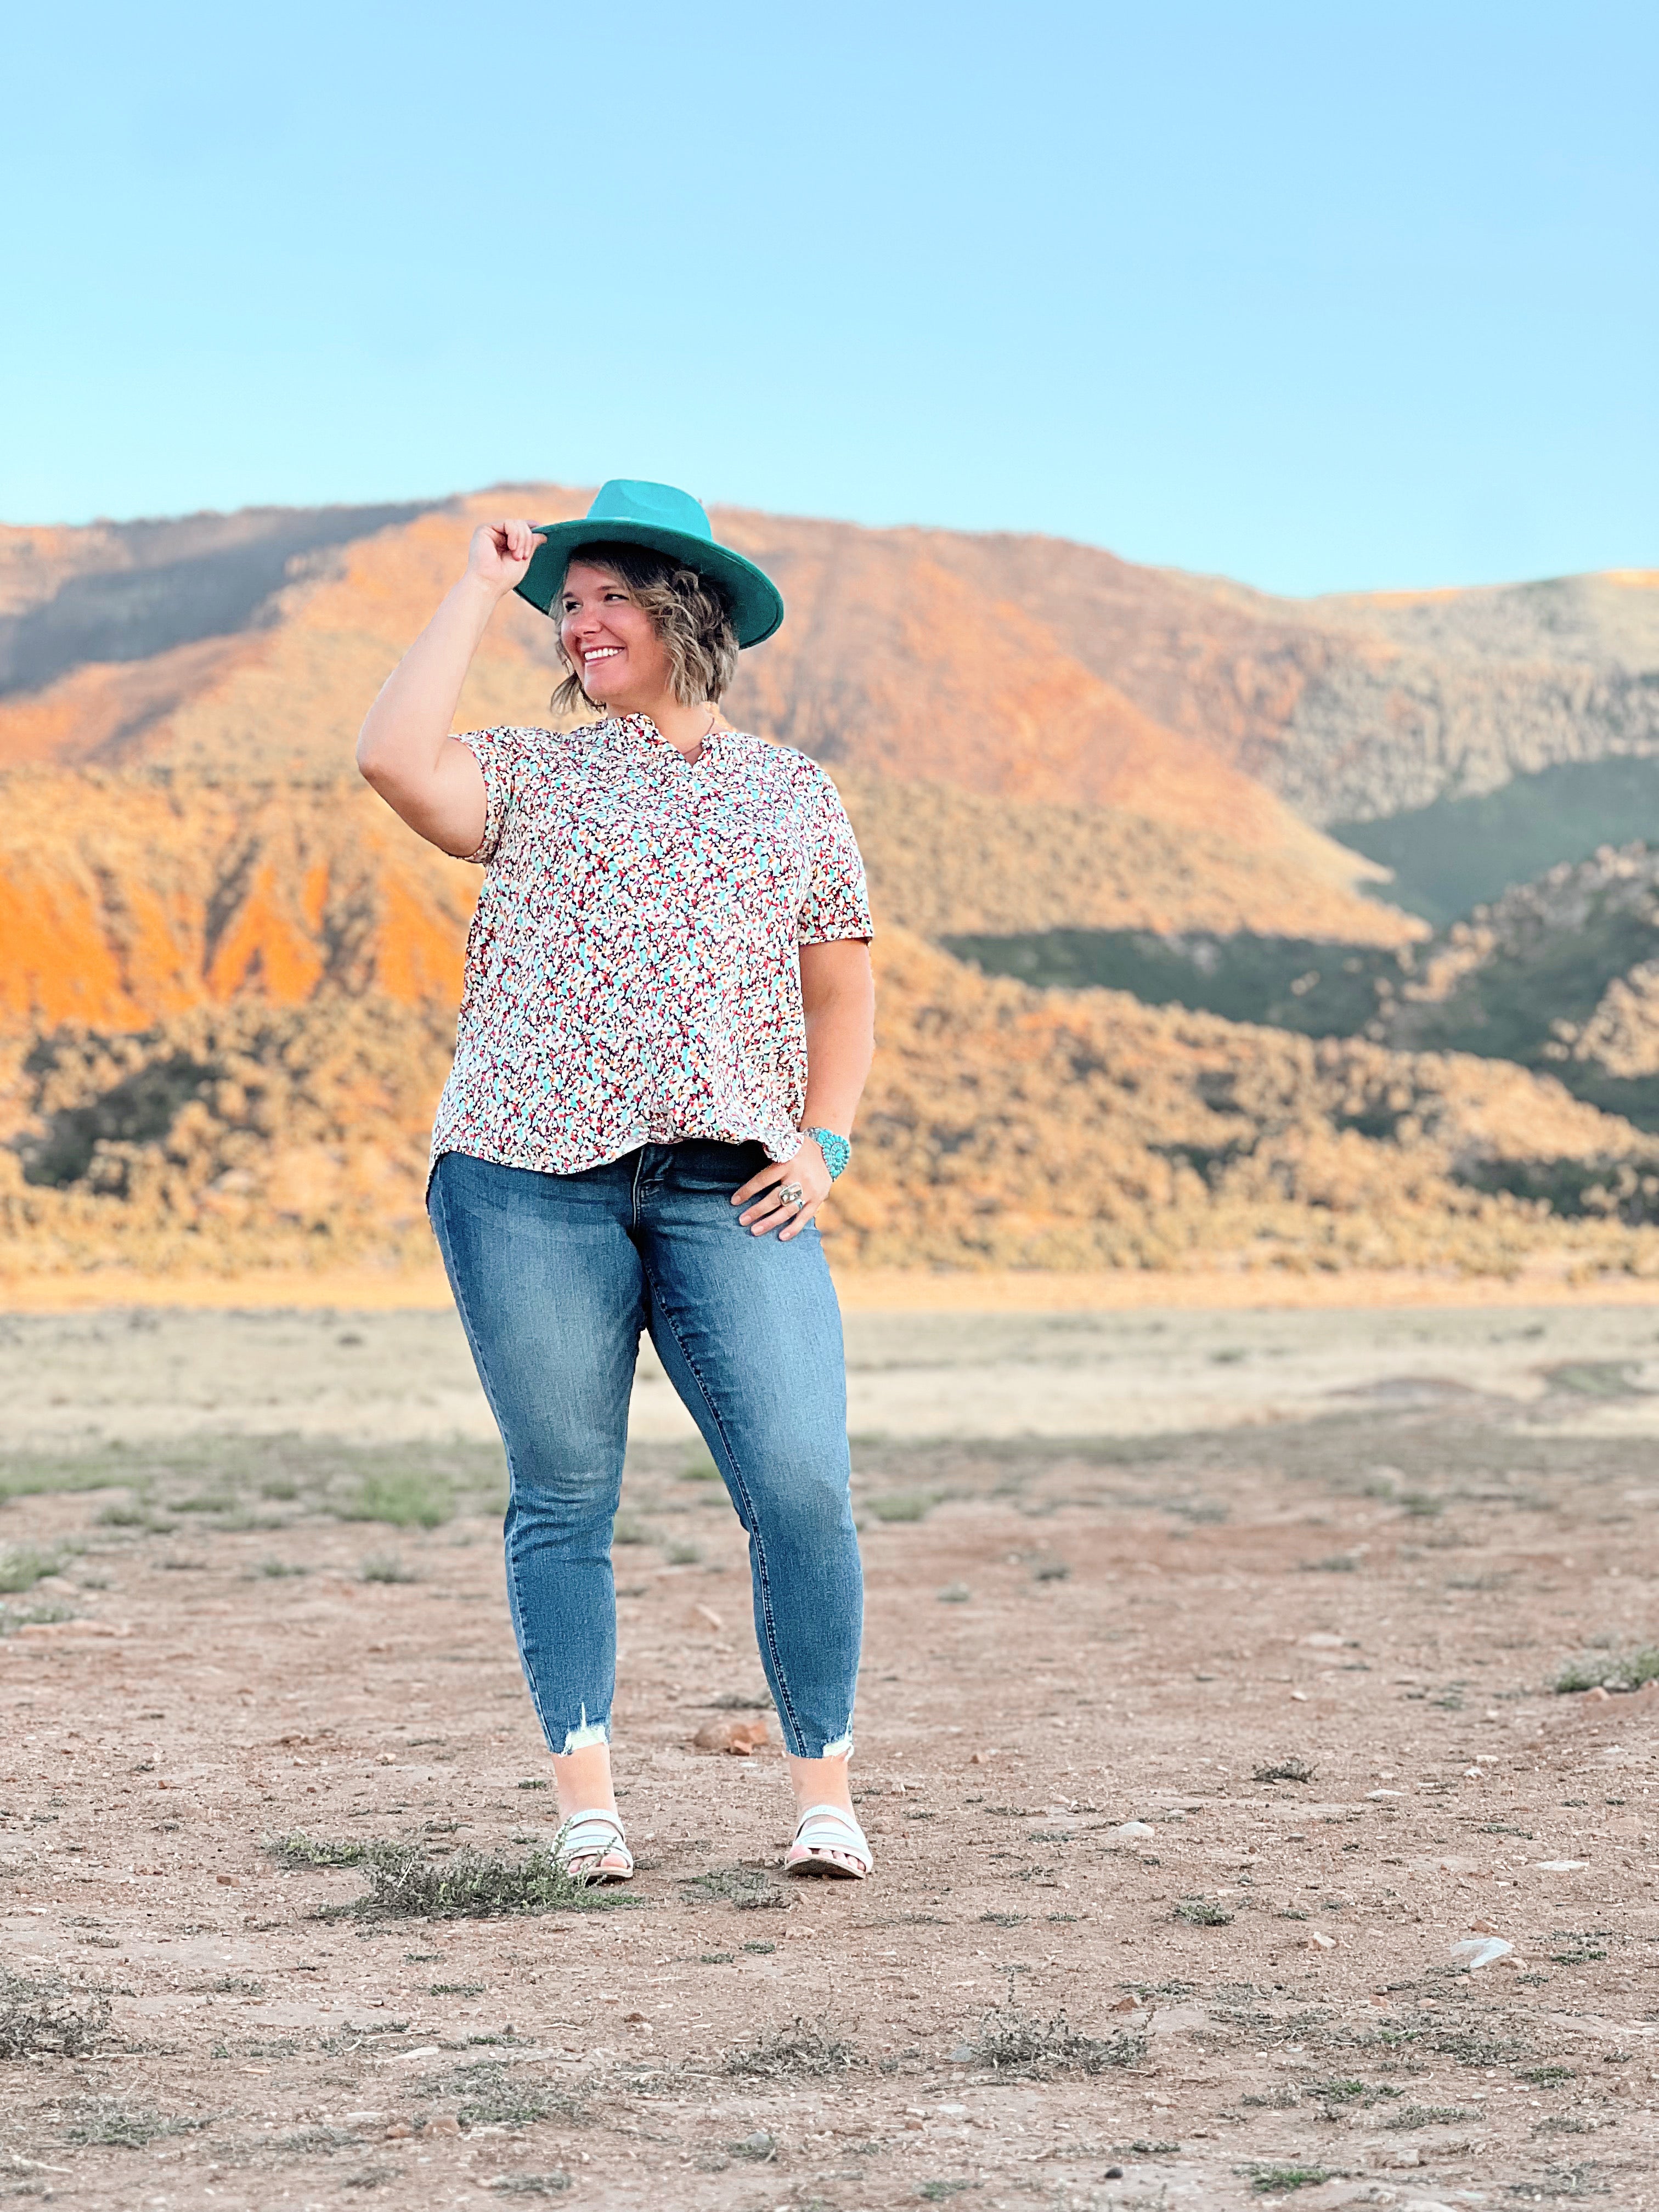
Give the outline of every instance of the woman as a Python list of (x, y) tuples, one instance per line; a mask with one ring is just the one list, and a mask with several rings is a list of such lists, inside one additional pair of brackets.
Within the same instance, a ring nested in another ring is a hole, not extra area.
[[(437, 1112), (428, 1206), (459, 1310), (507, 1455), (507, 1580), (517, 1644), (558, 1782), (560, 1861), (581, 1880), (625, 1880), (634, 1871), (610, 1776), (616, 1613), (610, 1553), (640, 1330), (644, 1328), (707, 1442), (748, 1535), (759, 1650), (777, 1708), (799, 1817), (786, 1863), (793, 1871), (863, 1879), (872, 1862), (848, 1790), (863, 1585), (851, 1510), (840, 1315), (813, 1218), (849, 1155), (851, 1127), (872, 1054), (872, 934), (861, 860), (833, 784), (805, 755), (735, 731), (719, 710), (740, 650), (773, 634), (784, 610), (764, 572), (714, 540), (702, 507), (671, 487), (613, 482), (580, 521), (545, 528), (504, 519), (474, 532), (466, 569), (381, 690), (362, 729), (356, 755), (363, 775), (409, 824), (441, 850), (487, 866), (469, 943), (455, 1063)], [(589, 717), (567, 734), (534, 726), (449, 734), (467, 669), (497, 602), (514, 589), (556, 619), (566, 678), (552, 703)]]

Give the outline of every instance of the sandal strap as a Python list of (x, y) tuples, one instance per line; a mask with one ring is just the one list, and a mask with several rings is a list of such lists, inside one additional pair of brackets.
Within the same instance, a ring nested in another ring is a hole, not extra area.
[(845, 1851), (870, 1863), (871, 1855), (868, 1842), (857, 1820), (841, 1807), (827, 1804), (811, 1807), (802, 1814), (796, 1827), (792, 1849)]
[(557, 1856), (562, 1861), (593, 1856), (603, 1856), (615, 1850), (632, 1862), (622, 1822), (617, 1815), (600, 1808), (573, 1814), (562, 1824), (556, 1841)]

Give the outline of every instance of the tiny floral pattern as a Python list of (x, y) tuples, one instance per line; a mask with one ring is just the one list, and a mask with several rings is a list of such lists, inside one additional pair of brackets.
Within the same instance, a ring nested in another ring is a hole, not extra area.
[(483, 840), (471, 857), (488, 868), (469, 937), (455, 1060), (437, 1109), (431, 1158), (451, 1151), (505, 1164), (566, 1175), (613, 1160), (643, 1145), (698, 1139), (760, 1142), (775, 1161), (793, 1156), (805, 1099), (806, 1054), (798, 957), (799, 944), (872, 936), (864, 870), (850, 823), (830, 779), (807, 755), (744, 733), (716, 732), (690, 763), (647, 717), (629, 715), (557, 733), (543, 728), (498, 727), (463, 736), (483, 771), (488, 807)]

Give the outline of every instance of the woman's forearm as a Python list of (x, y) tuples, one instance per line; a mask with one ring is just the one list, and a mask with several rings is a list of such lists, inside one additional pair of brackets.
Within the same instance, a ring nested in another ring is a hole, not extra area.
[(483, 834), (485, 806), (482, 777), (474, 757), (451, 738), (451, 729), (468, 669), (501, 594), (470, 571), (447, 593), (432, 618), (393, 671), (366, 716), (356, 744), (356, 764), (368, 783), (417, 831), (451, 852), (475, 850)]
[(450, 731), (468, 670), (501, 595), (469, 572), (451, 588), (427, 625), (388, 678), (362, 723), (356, 749), (358, 765), (370, 779), (431, 769)]
[(468, 670), (496, 605), (526, 576), (538, 535), (526, 520), (507, 519), (483, 523), (472, 532), (466, 570), (384, 685), (359, 732), (356, 758), (362, 775), (413, 829), (447, 852), (464, 856), (477, 852), (483, 838), (488, 811), (483, 772), (472, 750), (449, 736)]
[(874, 1053), (874, 987), (867, 946), (859, 941), (802, 948), (803, 993), (807, 1046), (808, 1082), (803, 1126), (825, 1127), (849, 1136)]

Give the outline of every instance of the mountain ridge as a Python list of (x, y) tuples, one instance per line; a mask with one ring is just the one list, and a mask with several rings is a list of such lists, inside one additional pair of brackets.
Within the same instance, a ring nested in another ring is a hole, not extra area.
[[(777, 574), (792, 612), (781, 637), (741, 661), (732, 719), (814, 754), (840, 783), (866, 853), (878, 926), (883, 1044), (860, 1130), (860, 1165), (831, 1218), (843, 1255), (872, 1266), (1431, 1266), (1504, 1272), (1545, 1248), (1586, 1266), (1659, 1270), (1659, 1142), (1567, 1089), (1583, 1055), (1537, 1050), (1529, 1068), (1447, 1049), (1453, 1030), (1320, 1037), (1102, 991), (1040, 991), (983, 975), (925, 940), (1051, 932), (1145, 932), (1164, 950), (1196, 934), (1289, 945), (1375, 1024), (1375, 979), (1433, 953), (1425, 921), (1389, 904), (1383, 868), (1324, 834), (1320, 809), (1490, 775), (1554, 747), (1601, 759), (1644, 745), (1650, 582), (1571, 580), (1483, 599), (1291, 603), (1052, 540), (891, 531), (716, 510), (716, 530)], [(0, 641), (15, 681), (0, 709), (0, 1223), (23, 1269), (265, 1267), (424, 1254), (424, 1132), (447, 1058), (477, 872), (416, 840), (355, 776), (350, 745), (365, 707), (457, 574), (475, 520), (512, 506), (544, 520), (586, 512), (585, 491), (520, 485), (398, 508), (281, 511), (0, 536)], [(470, 671), (456, 726), (540, 722), (558, 674), (552, 625), (509, 599)], [(1649, 984), (1638, 960), (1595, 1013), (1613, 1056), (1646, 1067)]]
[[(1334, 594), (1291, 601), (1229, 580), (1129, 563), (1103, 550), (1029, 534), (865, 527), (720, 507), (716, 526), (781, 576), (792, 616), (774, 647), (763, 695), (774, 733), (830, 758), (868, 714), (863, 691), (843, 682), (867, 647), (857, 628), (833, 619), (838, 595), (868, 601), (872, 577), (921, 557), (963, 608), (1005, 607), (1042, 630), (1066, 659), (1160, 728), (1196, 743), (1289, 803), (1313, 825), (1366, 820), (1501, 785), (1561, 763), (1659, 750), (1659, 571), (1632, 570), (1457, 590)], [(350, 519), (452, 517), (517, 505), (547, 520), (584, 513), (588, 493), (554, 485), (520, 485), (382, 508), (246, 511), (246, 515), (69, 529), (0, 529), (0, 672), (5, 665), (7, 624), (49, 616), (55, 598), (130, 588), (135, 559), (124, 533), (263, 530), (299, 566), (352, 541)], [(744, 667), (745, 678), (768, 665), (764, 650)], [(215, 565), (203, 554), (198, 580)]]

